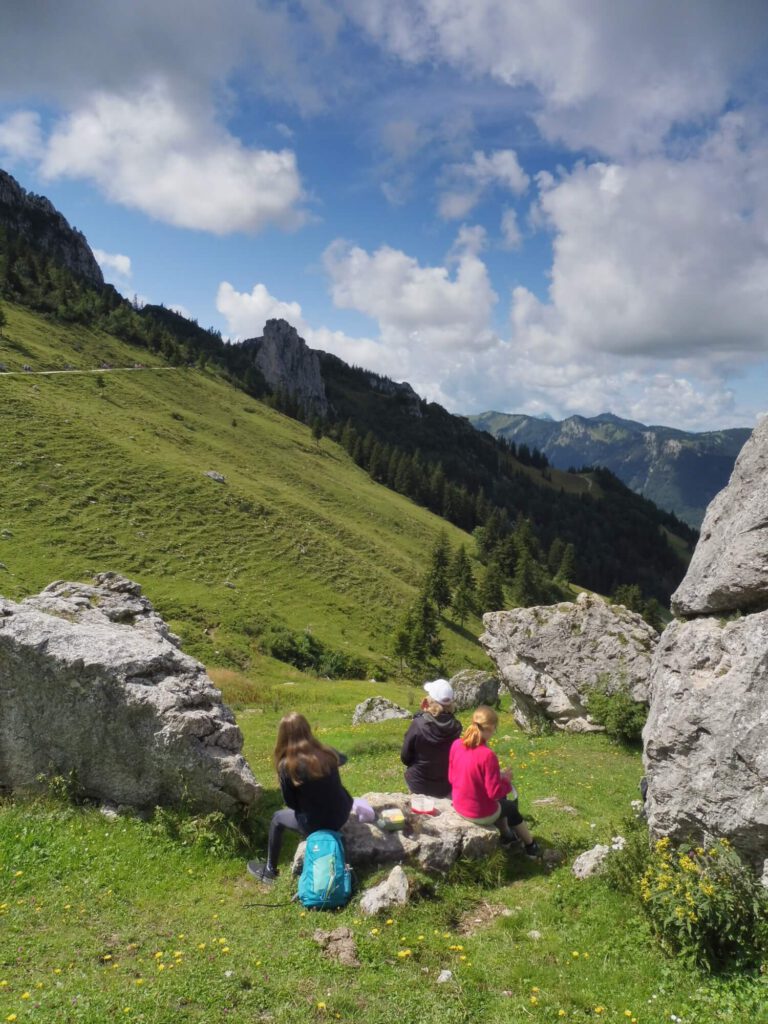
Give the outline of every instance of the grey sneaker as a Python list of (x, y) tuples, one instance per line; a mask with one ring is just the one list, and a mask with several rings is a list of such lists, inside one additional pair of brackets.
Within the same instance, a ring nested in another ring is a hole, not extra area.
[(277, 872), (273, 869), (263, 862), (249, 861), (247, 864), (247, 870), (250, 875), (264, 884), (271, 885), (277, 877)]
[(537, 842), (534, 839), (532, 842), (524, 847), (524, 852), (527, 857), (531, 859), (540, 859), (542, 856), (542, 851)]

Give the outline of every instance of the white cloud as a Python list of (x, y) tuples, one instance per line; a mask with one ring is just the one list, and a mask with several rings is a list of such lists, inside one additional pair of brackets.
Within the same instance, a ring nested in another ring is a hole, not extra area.
[(518, 224), (516, 211), (511, 208), (505, 208), (502, 214), (500, 227), (502, 236), (502, 244), (504, 248), (511, 249), (516, 249), (520, 247), (522, 243), (522, 236)]
[(18, 111), (0, 122), (0, 153), (3, 157), (13, 160), (25, 160), (38, 158), (42, 150), (42, 136), (39, 116), (36, 112), (28, 111)]
[(384, 6), (377, 0), (345, 0), (348, 16), (362, 26), (374, 41), (407, 62), (443, 62), (470, 76), (487, 75), (512, 88), (534, 86), (539, 98), (536, 121), (548, 138), (559, 138), (575, 148), (593, 147), (613, 156), (656, 149), (672, 125), (720, 113), (729, 97), (734, 78), (758, 56), (768, 37), (768, 8), (762, 0), (743, 0), (735, 7), (716, 0), (651, 0), (642, 4), (617, 3), (613, 0), (528, 0), (524, 3), (491, 0), (392, 0)]
[(454, 183), (454, 187), (444, 192), (440, 197), (438, 207), (440, 215), (446, 219), (460, 219), (466, 216), (480, 200), (484, 192), (493, 186), (499, 186), (519, 195), (527, 190), (530, 179), (519, 164), (516, 153), (512, 150), (499, 150), (487, 155), (481, 151), (474, 151), (471, 161), (452, 165), (446, 169), (444, 177)]
[(325, 250), (324, 265), (331, 279), (333, 300), (338, 307), (357, 310), (379, 321), (384, 341), (395, 339), (400, 343), (409, 338), (417, 345), (427, 346), (431, 351), (488, 343), (491, 337), (488, 326), (491, 311), (497, 300), (484, 265), (476, 253), (482, 237), (476, 229), (465, 229), (452, 256), (455, 266), (452, 270), (445, 266), (423, 266), (404, 252), (385, 246), (371, 253), (338, 239)]
[(553, 232), (553, 261), (549, 302), (542, 303), (524, 289), (514, 291), (512, 314), (515, 338), (526, 350), (539, 350), (542, 359), (597, 352), (662, 359), (691, 358), (716, 366), (746, 354), (768, 352), (768, 184), (762, 171), (768, 156), (768, 145), (752, 136), (750, 121), (744, 115), (728, 114), (705, 145), (683, 158), (649, 157), (624, 166), (603, 163), (579, 164), (572, 172), (540, 182), (539, 209)]
[(288, 150), (274, 151), (247, 148), (200, 111), (189, 110), (173, 96), (164, 82), (156, 81), (129, 95), (95, 94), (79, 109), (59, 120), (46, 141), (40, 164), (41, 174), (48, 179), (66, 177), (91, 179), (110, 200), (138, 209), (165, 223), (223, 234), (236, 231), (257, 232), (270, 223), (289, 229), (300, 225), (306, 216), (300, 207), (304, 197), (294, 153)]
[(107, 276), (111, 272), (124, 283), (128, 281), (132, 275), (131, 258), (125, 255), (114, 253), (109, 253), (101, 249), (95, 248), (93, 253), (98, 263)]
[(216, 299), (217, 310), (227, 319), (229, 336), (240, 340), (250, 337), (261, 336), (266, 321), (273, 318), (284, 319), (290, 322), (304, 338), (308, 327), (304, 320), (299, 302), (282, 302), (270, 294), (265, 285), (257, 282), (250, 293), (239, 292), (228, 282), (224, 281), (219, 286)]

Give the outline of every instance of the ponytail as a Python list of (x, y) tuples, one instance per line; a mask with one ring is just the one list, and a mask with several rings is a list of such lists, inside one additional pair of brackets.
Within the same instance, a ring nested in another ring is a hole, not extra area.
[(495, 728), (498, 723), (498, 715), (492, 708), (482, 705), (477, 708), (473, 714), (471, 723), (465, 730), (462, 736), (462, 742), (467, 749), (473, 749), (481, 745), (484, 741), (483, 729), (491, 727)]

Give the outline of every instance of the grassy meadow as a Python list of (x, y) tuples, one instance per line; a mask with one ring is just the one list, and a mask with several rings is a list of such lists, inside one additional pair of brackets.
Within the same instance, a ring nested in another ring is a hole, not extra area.
[[(73, 808), (55, 799), (0, 804), (0, 1021), (53, 1023), (127, 1020), (166, 1024), (173, 1022), (359, 1022), (513, 1022), (602, 1021), (643, 1024), (765, 1021), (766, 975), (709, 978), (664, 955), (653, 940), (638, 905), (599, 878), (578, 882), (566, 863), (549, 872), (515, 854), (459, 869), (447, 879), (412, 874), (422, 891), (412, 905), (376, 919), (362, 918), (356, 900), (335, 914), (307, 913), (290, 900), (296, 885), (285, 870), (272, 889), (261, 888), (245, 873), (244, 854), (201, 825), (197, 832), (129, 819), (107, 820), (95, 809)], [(528, 736), (518, 731), (505, 708), (496, 748), (503, 765), (514, 765), (523, 810), (541, 843), (572, 856), (620, 831), (641, 774), (640, 757), (600, 736)], [(318, 683), (294, 676), (261, 688), (259, 704), (242, 707), (237, 717), (245, 734), (245, 753), (266, 790), (256, 813), (257, 829), (251, 856), (263, 854), (266, 825), (280, 798), (268, 758), (279, 716), (294, 707), (305, 711), (323, 739), (350, 754), (342, 777), (352, 793), (404, 788), (398, 757), (404, 722), (350, 727), (354, 704), (376, 689), (364, 682)], [(346, 967), (326, 959), (312, 937), (316, 928), (330, 930), (342, 924), (354, 931), (361, 968)], [(251, 684), (228, 669), (211, 674), (235, 704)], [(393, 697), (414, 709), (420, 695), (413, 687), (392, 684)], [(359, 879), (364, 886), (384, 876), (381, 870)], [(454, 977), (437, 985), (437, 975), (447, 968)], [(289, 836), (283, 856), (287, 861), (294, 844)]]
[[(642, 1023), (768, 1022), (766, 974), (709, 978), (662, 954), (637, 905), (599, 878), (578, 883), (568, 869), (574, 855), (620, 832), (642, 773), (639, 754), (599, 736), (528, 736), (517, 730), (505, 705), (496, 747), (504, 766), (514, 766), (523, 811), (542, 845), (562, 851), (567, 862), (549, 872), (515, 854), (460, 868), (446, 879), (412, 873), (419, 897), (389, 918), (362, 919), (357, 900), (335, 914), (308, 914), (290, 900), (295, 886), (285, 870), (272, 890), (261, 889), (245, 872), (245, 857), (263, 854), (269, 816), (280, 803), (269, 755), (280, 716), (293, 708), (305, 712), (323, 739), (350, 755), (342, 776), (353, 794), (404, 788), (399, 752), (404, 722), (351, 727), (352, 709), (366, 696), (382, 693), (415, 710), (422, 692), (403, 682), (321, 681), (260, 653), (258, 636), (270, 624), (311, 631), (327, 644), (389, 670), (392, 626), (412, 597), (440, 528), (455, 547), (472, 539), (398, 495), (377, 485), (333, 444), (197, 369), (151, 369), (161, 361), (142, 354), (147, 371), (48, 375), (0, 374), (0, 594), (18, 600), (56, 579), (88, 579), (94, 572), (112, 570), (136, 579), (191, 652), (203, 660), (238, 715), (248, 759), (266, 790), (252, 821), (252, 849), (209, 821), (161, 815), (151, 822), (103, 817), (96, 808), (72, 806), (61, 790), (39, 800), (0, 800), (0, 1022), (59, 1024), (140, 1021), (150, 1024), (340, 1022), (349, 1024), (598, 1021)], [(137, 352), (106, 335), (52, 324), (6, 303), (8, 323), (0, 340), (0, 361), (11, 370), (133, 365)], [(445, 625), (446, 670), (488, 663), (475, 641), (481, 623), (471, 619), (464, 630)], [(312, 932), (341, 925), (354, 931), (361, 968), (345, 967), (324, 957)], [(227, 478), (221, 485), (203, 475), (211, 469)], [(364, 886), (384, 875), (380, 871), (359, 879)], [(445, 968), (453, 979), (436, 984)]]

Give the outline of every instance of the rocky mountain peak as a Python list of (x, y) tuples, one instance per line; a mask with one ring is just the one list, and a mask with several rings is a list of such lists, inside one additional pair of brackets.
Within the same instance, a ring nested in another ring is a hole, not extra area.
[(53, 260), (96, 287), (102, 287), (104, 283), (102, 272), (83, 234), (72, 227), (66, 219), (47, 198), (27, 191), (8, 173), (0, 169), (0, 226), (32, 243)]
[(322, 417), (327, 413), (328, 405), (318, 357), (288, 321), (274, 318), (266, 322), (263, 336), (243, 344), (253, 349), (255, 364), (272, 390), (288, 392), (301, 403), (310, 407)]

